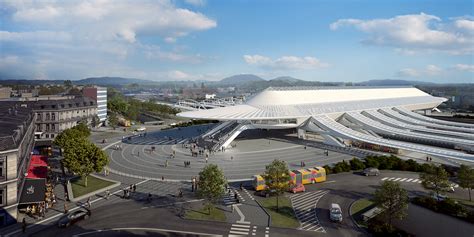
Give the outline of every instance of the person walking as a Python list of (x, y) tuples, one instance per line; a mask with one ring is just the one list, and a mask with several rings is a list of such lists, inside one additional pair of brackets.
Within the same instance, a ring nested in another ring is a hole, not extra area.
[(208, 159), (207, 155), (205, 159), (206, 163), (208, 163)]
[(91, 209), (91, 197), (89, 197), (87, 201), (88, 210), (89, 209)]
[(233, 156), (231, 156), (231, 161), (233, 161)]
[(27, 226), (26, 221), (26, 220), (24, 217), (22, 220), (22, 233), (25, 233), (26, 231)]
[(135, 194), (136, 190), (136, 184), (133, 184), (133, 191)]
[(106, 190), (105, 195), (105, 199), (108, 200), (109, 199), (110, 191), (108, 190)]
[(165, 167), (168, 167), (168, 160), (166, 160), (165, 163)]
[(64, 213), (67, 214), (68, 212), (67, 204), (68, 203), (64, 202)]
[(234, 213), (234, 210), (235, 208), (233, 203), (231, 206), (232, 213)]
[(195, 184), (196, 180), (194, 176), (192, 179), (192, 192), (194, 192), (195, 188)]

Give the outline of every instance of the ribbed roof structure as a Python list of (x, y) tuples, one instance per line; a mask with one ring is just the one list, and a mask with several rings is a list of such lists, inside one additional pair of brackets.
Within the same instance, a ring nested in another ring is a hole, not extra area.
[(308, 88), (291, 87), (289, 88), (268, 88), (255, 96), (244, 104), (233, 106), (212, 109), (184, 112), (178, 114), (179, 116), (200, 119), (223, 120), (254, 120), (275, 119), (298, 118), (306, 118), (312, 116), (353, 111), (368, 110), (391, 107), (402, 107), (420, 104), (439, 104), (447, 100), (444, 98), (434, 97), (416, 88), (410, 87), (328, 87), (316, 88), (312, 87)]

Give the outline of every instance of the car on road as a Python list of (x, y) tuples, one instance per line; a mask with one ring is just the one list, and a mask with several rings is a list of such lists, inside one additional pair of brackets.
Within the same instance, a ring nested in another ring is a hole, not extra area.
[(342, 211), (340, 206), (338, 205), (340, 204), (333, 203), (330, 205), (329, 216), (330, 220), (333, 221), (338, 222), (342, 222)]
[(446, 195), (433, 193), (432, 196), (432, 198), (438, 201), (443, 201), (447, 199), (449, 197)]
[(362, 174), (366, 176), (377, 176), (381, 173), (380, 172), (377, 168), (367, 168), (363, 170)]
[(306, 190), (304, 185), (302, 184), (297, 184), (290, 187), (290, 192), (295, 193), (301, 192), (305, 192)]
[(85, 220), (89, 218), (91, 214), (90, 210), (86, 209), (80, 209), (78, 210), (77, 210), (68, 214), (67, 216), (63, 216), (63, 217), (59, 219), (58, 223), (58, 227), (62, 228), (67, 227), (81, 220)]

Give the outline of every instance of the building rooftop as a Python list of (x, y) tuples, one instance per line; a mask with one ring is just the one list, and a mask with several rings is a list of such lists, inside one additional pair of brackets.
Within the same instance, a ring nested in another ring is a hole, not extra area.
[(34, 110), (47, 110), (64, 109), (68, 109), (85, 107), (96, 106), (96, 102), (92, 99), (87, 97), (77, 97), (73, 98), (66, 99), (45, 100), (41, 100), (35, 101), (31, 100), (27, 101), (28, 104), (32, 106)]
[(0, 151), (3, 151), (17, 148), (25, 134), (29, 124), (33, 122), (33, 117), (32, 108), (25, 103), (21, 102), (6, 101), (0, 103)]

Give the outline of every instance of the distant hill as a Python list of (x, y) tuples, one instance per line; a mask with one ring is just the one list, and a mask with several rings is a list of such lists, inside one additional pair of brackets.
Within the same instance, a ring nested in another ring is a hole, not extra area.
[(298, 79), (288, 76), (280, 76), (282, 77), (278, 77), (270, 80), (270, 81), (274, 81), (274, 82), (278, 81), (282, 82), (295, 83), (302, 82), (305, 80)]
[(238, 74), (240, 75), (236, 75), (225, 78), (219, 81), (219, 84), (228, 85), (232, 84), (233, 85), (238, 85), (245, 84), (251, 82), (260, 82), (265, 81), (264, 79), (255, 75), (251, 74)]
[(371, 86), (405, 86), (424, 85), (432, 85), (436, 83), (417, 81), (398, 80), (396, 79), (382, 79), (380, 80), (372, 80), (356, 83), (354, 83), (354, 85)]
[(155, 81), (147, 80), (131, 78), (113, 77), (95, 77), (91, 78), (88, 78), (75, 81), (71, 81), (75, 84), (80, 85), (89, 85), (89, 84), (106, 86), (113, 85), (123, 85), (136, 83), (141, 85), (146, 84), (154, 84), (157, 82)]

